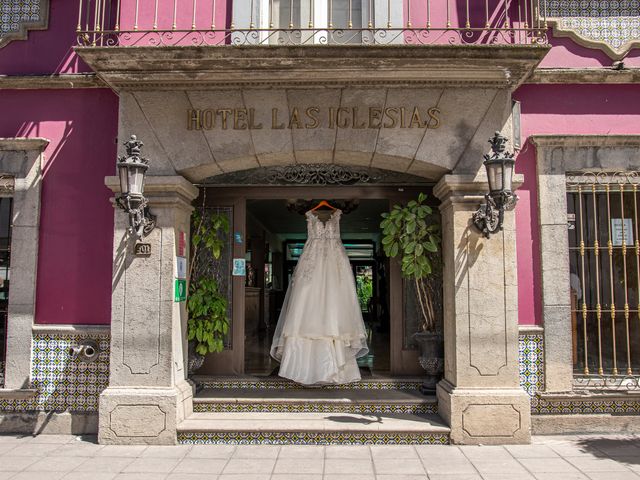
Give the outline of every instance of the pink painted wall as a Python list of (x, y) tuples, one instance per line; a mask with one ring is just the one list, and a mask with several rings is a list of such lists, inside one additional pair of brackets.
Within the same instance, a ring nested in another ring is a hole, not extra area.
[[(546, 134), (563, 135), (577, 135), (640, 134), (640, 85), (525, 85), (515, 92), (514, 98), (522, 103), (522, 140), (532, 135)], [(520, 199), (516, 208), (518, 263), (518, 283), (519, 319), (521, 324), (542, 324), (541, 308), (539, 236), (537, 200), (535, 149), (532, 144), (527, 142), (517, 157), (516, 172), (525, 175), (525, 182), (518, 192)]]
[(51, 0), (50, 5), (49, 26), (47, 30), (30, 30), (26, 41), (19, 40), (11, 42), (0, 49), (0, 74), (9, 75), (24, 75), (85, 72), (90, 70), (82, 60), (73, 52), (72, 47), (76, 45), (76, 29), (78, 9), (78, 2), (70, 0)]
[[(583, 47), (576, 43), (571, 38), (550, 36), (550, 41), (551, 49), (540, 64), (540, 68), (589, 68), (610, 67), (614, 61), (600, 49)], [(630, 51), (624, 60), (626, 67), (640, 67), (640, 49), (637, 48)]]
[(0, 111), (12, 113), (0, 116), (0, 137), (44, 137), (51, 140), (46, 150), (41, 197), (41, 218), (37, 286), (36, 323), (63, 324), (108, 324), (110, 319), (113, 219), (113, 208), (109, 203), (110, 192), (104, 185), (104, 177), (115, 173), (117, 119), (117, 98), (110, 90), (96, 89), (76, 90), (0, 91)]

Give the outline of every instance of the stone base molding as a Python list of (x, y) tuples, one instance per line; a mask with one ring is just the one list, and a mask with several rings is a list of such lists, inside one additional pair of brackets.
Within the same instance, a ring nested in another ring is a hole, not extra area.
[(592, 434), (599, 433), (612, 434), (616, 433), (629, 434), (640, 432), (640, 416), (636, 415), (594, 414), (589, 415), (573, 414), (558, 414), (556, 415), (534, 415), (532, 418), (532, 430), (535, 435), (556, 435), (579, 434), (587, 433)]
[(32, 435), (40, 434), (61, 435), (95, 435), (98, 429), (98, 414), (95, 412), (82, 412), (27, 411), (23, 412), (0, 412), (0, 434), (6, 433)]
[[(145, 192), (151, 213), (156, 216), (156, 228), (141, 241), (150, 245), (150, 254), (143, 256), (134, 255), (134, 246), (137, 240), (128, 233), (128, 216), (119, 209), (115, 211), (114, 233), (112, 313), (112, 334), (109, 387), (101, 393), (99, 409), (99, 442), (106, 444), (175, 444), (177, 440), (177, 424), (192, 412), (193, 385), (187, 381), (186, 356), (186, 337), (187, 315), (185, 302), (174, 302), (174, 280), (181, 239), (185, 242), (183, 255), (188, 258), (191, 205), (199, 190), (181, 176), (150, 176), (145, 179)], [(107, 177), (105, 183), (116, 193), (120, 192), (118, 177)]]
[(181, 385), (171, 388), (109, 388), (101, 395), (99, 409), (100, 427), (98, 437), (99, 443), (104, 444), (175, 444), (177, 440), (177, 427), (179, 420), (185, 418), (184, 403), (192, 404), (193, 391), (191, 385), (185, 380)]
[(531, 432), (530, 397), (521, 388), (507, 389), (469, 389), (457, 388), (445, 380), (438, 384), (437, 391), (439, 414), (450, 425), (451, 431), (450, 440), (452, 444), (517, 444), (530, 442)]
[(0, 138), (0, 177), (8, 177), (11, 181), (2, 187), (2, 195), (13, 196), (13, 203), (10, 265), (11, 271), (11, 291), (9, 296), (6, 347), (6, 361), (4, 377), (4, 387), (11, 389), (29, 388), (30, 383), (32, 326), (34, 322), (35, 307), (40, 215), (40, 192), (42, 181), (43, 152), (50, 140), (42, 138)]
[[(518, 354), (517, 275), (514, 212), (505, 212), (503, 229), (487, 239), (473, 226), (472, 216), (484, 199), (483, 195), (488, 189), (487, 183), (473, 175), (444, 175), (434, 189), (434, 193), (441, 201), (442, 226), (445, 360), (445, 375), (437, 390), (439, 414), (451, 425), (451, 443), (468, 444), (528, 443), (530, 439), (530, 398), (520, 386)], [(522, 176), (514, 176), (514, 188), (522, 184)]]

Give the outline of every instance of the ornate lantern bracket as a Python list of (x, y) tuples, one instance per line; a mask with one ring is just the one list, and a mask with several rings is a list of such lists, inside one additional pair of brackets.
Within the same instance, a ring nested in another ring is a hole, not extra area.
[(514, 209), (519, 197), (512, 192), (512, 184), (515, 162), (514, 153), (506, 152), (506, 144), (509, 140), (499, 132), (495, 132), (494, 136), (489, 140), (492, 152), (484, 155), (484, 165), (486, 169), (489, 186), (489, 193), (484, 195), (486, 202), (472, 215), (473, 222), (477, 229), (487, 238), (492, 234), (502, 230), (505, 211)]
[(148, 164), (148, 159), (141, 156), (141, 151), (144, 144), (137, 139), (136, 135), (131, 135), (130, 139), (124, 143), (126, 155), (118, 157), (117, 165), (121, 188), (121, 192), (115, 199), (116, 204), (129, 215), (130, 225), (128, 231), (139, 239), (147, 235), (155, 228), (156, 220), (155, 216), (150, 213), (148, 206), (148, 201), (144, 196), (144, 179)]

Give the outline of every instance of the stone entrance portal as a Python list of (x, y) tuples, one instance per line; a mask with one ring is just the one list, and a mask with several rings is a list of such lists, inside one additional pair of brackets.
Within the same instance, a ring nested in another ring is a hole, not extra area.
[[(185, 333), (187, 316), (184, 303), (174, 302), (173, 285), (182, 238), (188, 246), (189, 218), (198, 189), (193, 185), (213, 176), (256, 168), (325, 162), (361, 168), (376, 168), (419, 176), (434, 185), (433, 191), (440, 201), (443, 226), (445, 378), (438, 387), (438, 413), (451, 428), (450, 439), (456, 443), (526, 443), (530, 437), (530, 404), (518, 380), (517, 292), (514, 212), (507, 212), (502, 231), (485, 240), (470, 222), (487, 189), (481, 160), (496, 129), (512, 140), (511, 93), (544, 55), (545, 49), (492, 48), (411, 48), (367, 49), (377, 60), (362, 56), (363, 50), (310, 47), (288, 47), (286, 55), (299, 59), (284, 68), (275, 49), (215, 49), (181, 48), (178, 58), (171, 49), (152, 49), (137, 61), (138, 49), (111, 48), (107, 56), (89, 47), (77, 51), (120, 95), (120, 140), (134, 133), (145, 143), (145, 154), (150, 160), (145, 193), (158, 227), (144, 240), (152, 246), (150, 255), (134, 256), (132, 239), (126, 234), (126, 217), (117, 210), (115, 215), (110, 386), (101, 395), (99, 439), (102, 443), (176, 443), (178, 425), (193, 414), (192, 386), (187, 380), (185, 360)], [(107, 185), (117, 193), (117, 178), (107, 177)], [(252, 72), (239, 78), (237, 71)]]

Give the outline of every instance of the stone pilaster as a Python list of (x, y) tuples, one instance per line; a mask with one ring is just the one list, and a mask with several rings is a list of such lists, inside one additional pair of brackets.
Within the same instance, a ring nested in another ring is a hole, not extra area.
[(0, 138), (0, 175), (3, 181), (0, 189), (6, 195), (12, 195), (13, 201), (10, 266), (11, 270), (10, 293), (8, 307), (6, 342), (6, 367), (4, 381), (4, 387), (8, 389), (29, 389), (31, 382), (31, 351), (32, 329), (35, 318), (37, 272), (39, 238), (40, 212), (40, 198), (42, 179), (43, 152), (50, 140), (42, 138)]
[[(100, 397), (99, 412), (99, 442), (106, 444), (176, 444), (176, 430), (178, 422), (191, 413), (193, 389), (186, 379), (186, 328), (187, 316), (185, 303), (174, 303), (174, 286), (180, 232), (184, 232), (187, 248), (190, 222), (191, 202), (198, 194), (197, 188), (180, 176), (151, 176), (146, 178), (145, 191), (151, 213), (156, 216), (156, 228), (141, 241), (151, 244), (151, 254), (143, 256), (134, 256), (134, 247), (136, 240), (127, 233), (128, 216), (117, 208), (115, 213), (111, 335), (110, 384)], [(115, 193), (119, 188), (117, 177), (108, 177), (105, 182)]]
[(518, 346), (517, 275), (514, 212), (505, 212), (504, 230), (486, 239), (475, 229), (471, 219), (473, 213), (484, 200), (483, 195), (488, 189), (486, 182), (479, 182), (469, 175), (445, 175), (434, 189), (434, 193), (441, 201), (444, 267), (444, 306), (445, 374), (437, 389), (439, 413), (451, 425), (451, 442), (459, 444), (504, 444), (529, 442), (531, 426), (529, 396), (519, 387)]

